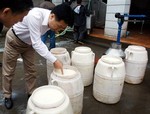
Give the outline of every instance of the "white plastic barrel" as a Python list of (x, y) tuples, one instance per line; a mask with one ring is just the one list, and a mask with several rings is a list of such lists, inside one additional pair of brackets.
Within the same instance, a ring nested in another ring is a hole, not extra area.
[(141, 46), (132, 45), (128, 46), (125, 50), (126, 57), (125, 60), (126, 73), (125, 82), (132, 84), (138, 84), (142, 82), (144, 77), (147, 64), (148, 60), (148, 57), (147, 52), (145, 48), (146, 47)]
[(90, 86), (88, 85), (92, 84), (93, 80), (93, 73), (94, 65), (95, 55), (91, 49), (91, 48), (84, 46), (79, 46), (78, 48), (77, 46), (73, 52), (72, 50), (71, 57), (72, 66), (74, 66), (78, 69), (81, 74), (81, 75), (83, 82), (84, 86)]
[(50, 77), (49, 84), (51, 84), (56, 85), (60, 87), (66, 92), (70, 99), (74, 113), (75, 114), (82, 114), (83, 102), (83, 96), (84, 88), (83, 83), (82, 81), (80, 72), (75, 67), (71, 66), (64, 66), (63, 70), (64, 74), (62, 74), (59, 72), (54, 70), (51, 75)]
[[(71, 63), (71, 61), (69, 53), (66, 48), (60, 47), (55, 47), (57, 48), (52, 48), (50, 51), (55, 57), (63, 63), (63, 65), (70, 65)], [(49, 61), (47, 59), (47, 77), (49, 77), (49, 74), (50, 76), (53, 70), (53, 64)]]
[(125, 66), (123, 61), (122, 58), (108, 55), (103, 55), (99, 60), (96, 66), (95, 71), (94, 78), (93, 91), (93, 95), (95, 98), (97, 100), (104, 103), (108, 104), (112, 104), (117, 103), (120, 99), (122, 92), (124, 83), (125, 75)]
[(64, 90), (59, 87), (50, 85), (45, 85), (47, 86), (42, 86), (34, 90), (33, 94), (31, 96), (28, 101), (27, 107), (26, 114), (74, 114), (72, 108), (69, 97), (67, 95), (64, 91)]

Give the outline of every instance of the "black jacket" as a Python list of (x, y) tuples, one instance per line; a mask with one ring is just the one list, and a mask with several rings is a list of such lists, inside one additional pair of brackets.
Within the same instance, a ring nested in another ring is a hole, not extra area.
[[(75, 12), (74, 13), (74, 26), (85, 26), (86, 24), (86, 11), (85, 6), (81, 5), (79, 14)], [(77, 6), (74, 8), (75, 9)]]

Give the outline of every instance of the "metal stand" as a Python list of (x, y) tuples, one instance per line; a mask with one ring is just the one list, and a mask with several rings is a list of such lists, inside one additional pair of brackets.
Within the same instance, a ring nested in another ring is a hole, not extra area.
[[(120, 15), (120, 13), (116, 13), (115, 16), (117, 19), (118, 17), (118, 30), (117, 39), (116, 43), (112, 43), (110, 48), (104, 53), (107, 55), (118, 56), (122, 58), (125, 58), (125, 54), (123, 50), (121, 48), (120, 37), (121, 39), (121, 32), (122, 26), (124, 22), (124, 21), (128, 21), (130, 20), (124, 20), (125, 17), (139, 18), (143, 18), (147, 16), (143, 15), (127, 15), (129, 14)], [(144, 21), (142, 23), (141, 32), (142, 34), (142, 32)]]
[(121, 47), (121, 44), (116, 44), (114, 41), (111, 45), (111, 47), (104, 53), (107, 55), (115, 56), (120, 57), (124, 59), (125, 58), (125, 54)]

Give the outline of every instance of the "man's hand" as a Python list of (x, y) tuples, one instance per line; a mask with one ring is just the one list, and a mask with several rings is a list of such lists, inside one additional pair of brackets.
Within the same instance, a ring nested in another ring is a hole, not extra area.
[(53, 64), (55, 69), (60, 70), (63, 75), (63, 64), (58, 60), (56, 60)]

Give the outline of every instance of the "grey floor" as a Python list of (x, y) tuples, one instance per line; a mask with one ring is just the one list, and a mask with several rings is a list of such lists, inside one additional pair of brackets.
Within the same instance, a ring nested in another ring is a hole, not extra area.
[[(83, 110), (83, 114), (150, 114), (150, 61), (147, 66), (144, 79), (142, 83), (137, 85), (134, 85), (125, 83), (124, 86), (120, 101), (118, 103), (110, 105), (106, 104), (96, 101), (92, 94), (92, 85), (89, 86), (84, 88)], [(25, 112), (27, 104), (27, 95), (25, 91), (24, 72), (22, 62), (18, 61), (18, 63), (16, 69), (15, 76), (13, 82), (13, 94), (14, 106), (11, 110), (7, 110), (3, 105), (3, 98), (1, 86), (1, 79), (2, 75), (0, 73), (0, 114), (25, 114)], [(36, 63), (38, 82), (38, 86), (48, 85), (47, 84), (46, 60), (37, 54), (36, 57)], [(109, 42), (105, 40), (101, 41), (90, 40), (86, 40), (85, 46), (89, 46), (93, 51), (96, 55), (96, 59), (99, 59), (109, 47), (110, 42)], [(64, 36), (60, 38), (57, 38), (57, 47), (65, 47), (69, 52), (73, 51), (75, 47), (80, 46), (79, 44), (75, 44), (73, 43), (71, 38), (68, 38), (68, 36)], [(0, 44), (1, 48), (3, 47), (4, 43), (4, 37), (0, 37)], [(2, 59), (2, 51), (0, 54), (0, 62)], [(127, 45), (122, 46), (125, 48)], [(150, 52), (150, 49), (148, 49), (148, 52)], [(1, 69), (0, 67), (0, 71), (1, 73)]]

